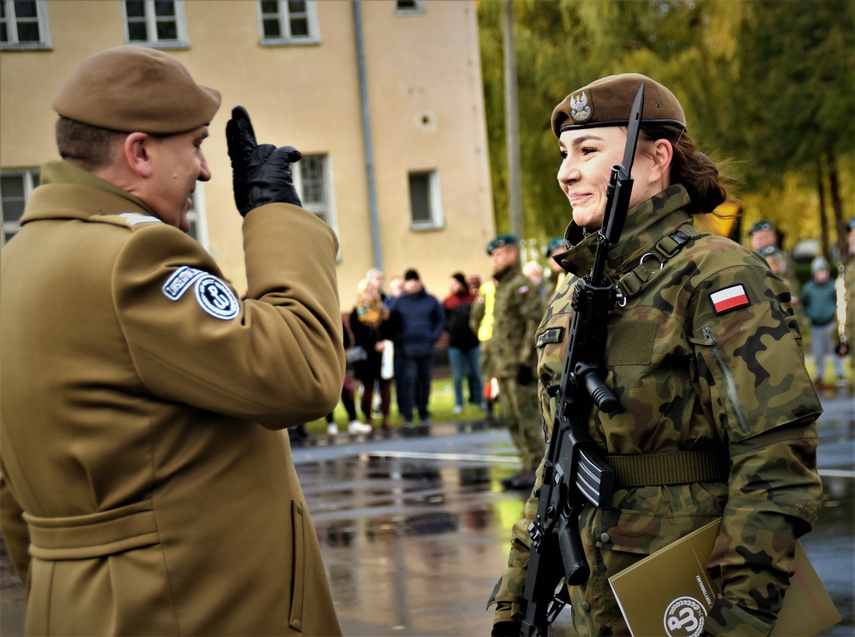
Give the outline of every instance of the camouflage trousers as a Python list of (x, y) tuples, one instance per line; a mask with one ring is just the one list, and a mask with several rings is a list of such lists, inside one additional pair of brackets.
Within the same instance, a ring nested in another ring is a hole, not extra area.
[(542, 459), (545, 451), (545, 442), (536, 381), (526, 385), (520, 385), (514, 377), (499, 377), (499, 401), (502, 415), (507, 425), (513, 442), (517, 449), (524, 469), (536, 470)]

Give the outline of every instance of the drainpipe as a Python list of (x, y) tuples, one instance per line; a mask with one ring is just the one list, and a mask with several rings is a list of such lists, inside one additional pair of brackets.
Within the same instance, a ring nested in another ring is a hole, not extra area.
[(522, 207), (521, 200), (521, 178), (518, 113), (517, 75), (514, 30), (513, 9), (512, 0), (504, 0), (504, 67), (505, 89), (505, 112), (507, 139), (510, 229), (512, 233), (522, 240), (523, 236)]
[(374, 268), (383, 269), (381, 242), (379, 228), (379, 220), (374, 169), (374, 159), (371, 132), (370, 112), (367, 89), (364, 48), (362, 33), (361, 0), (352, 0), (359, 83), (363, 135), (369, 200)]

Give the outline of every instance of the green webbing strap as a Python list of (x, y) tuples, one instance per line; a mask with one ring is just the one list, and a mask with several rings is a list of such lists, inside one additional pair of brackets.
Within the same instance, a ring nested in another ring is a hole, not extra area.
[(676, 231), (660, 240), (649, 253), (642, 256), (638, 264), (631, 270), (623, 275), (617, 284), (624, 298), (630, 298), (636, 295), (650, 278), (671, 258), (676, 255), (691, 238), (700, 234), (697, 229), (688, 224), (684, 224)]
[(703, 482), (727, 482), (729, 474), (729, 460), (723, 452), (711, 450), (685, 450), (676, 452), (632, 455), (607, 455), (604, 460), (615, 471), (615, 488), (630, 488), (646, 486), (684, 484)]

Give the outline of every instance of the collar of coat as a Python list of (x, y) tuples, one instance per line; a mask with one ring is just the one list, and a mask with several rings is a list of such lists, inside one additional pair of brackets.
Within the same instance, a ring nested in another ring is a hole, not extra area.
[(516, 273), (522, 274), (522, 267), (521, 262), (518, 260), (512, 263), (502, 270), (495, 273), (493, 277), (496, 281), (500, 282), (504, 280), (509, 280), (518, 274)]
[[(618, 243), (609, 248), (605, 274), (611, 278), (617, 278), (634, 267), (643, 254), (650, 251), (661, 237), (671, 233), (689, 220), (689, 215), (684, 208), (690, 201), (689, 195), (682, 185), (676, 183), (665, 190), (628, 211), (625, 227)], [(597, 233), (589, 233), (571, 221), (565, 233), (565, 239), (572, 247), (566, 252), (555, 257), (565, 270), (578, 276), (584, 276), (592, 269), (597, 243)]]
[(134, 212), (146, 215), (154, 214), (141, 200), (112, 184), (64, 160), (51, 160), (41, 167), (40, 185), (36, 188), (28, 199), (25, 212), (21, 219), (21, 224), (40, 219), (79, 219), (86, 220), (95, 215), (114, 214), (128, 212)]

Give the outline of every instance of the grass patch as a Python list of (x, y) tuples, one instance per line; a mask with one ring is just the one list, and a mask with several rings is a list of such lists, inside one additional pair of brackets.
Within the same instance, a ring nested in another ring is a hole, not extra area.
[[(454, 402), (454, 393), (451, 376), (443, 376), (433, 379), (428, 407), (431, 419), (433, 423), (464, 422), (481, 420), (485, 417), (485, 413), (476, 407), (468, 404), (464, 405), (464, 411), (460, 414), (453, 414)], [(350, 418), (340, 401), (334, 412), (334, 418), (340, 430), (348, 424)], [(322, 418), (306, 424), (307, 431), (311, 435), (325, 433), (327, 424), (326, 419)], [(392, 396), (392, 405), (390, 415), (390, 422), (395, 429), (401, 426), (403, 422), (398, 412), (395, 400), (395, 392), (393, 387)], [(357, 390), (356, 401), (358, 417), (362, 416), (359, 407), (359, 395)], [(468, 389), (464, 380), (464, 400), (468, 399)], [(373, 423), (375, 427), (380, 427), (380, 418), (375, 418)], [(355, 381), (354, 384), (358, 389), (359, 383)]]

